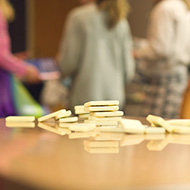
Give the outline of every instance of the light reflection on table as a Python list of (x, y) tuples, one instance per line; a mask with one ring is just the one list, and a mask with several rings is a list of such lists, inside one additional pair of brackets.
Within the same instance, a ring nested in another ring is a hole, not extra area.
[(57, 124), (53, 123), (49, 123), (47, 128), (43, 125), (33, 128), (14, 128), (6, 127), (3, 118), (0, 122), (0, 174), (4, 177), (35, 188), (52, 189), (103, 189), (101, 190), (110, 189), (149, 189), (153, 190), (164, 189), (164, 187), (169, 187), (174, 184), (171, 189), (176, 187), (181, 190), (188, 188), (186, 185), (190, 184), (190, 135), (165, 134), (157, 135), (132, 135), (120, 133), (98, 133), (93, 131), (89, 132), (79, 132), (71, 133), (67, 130), (58, 128)]

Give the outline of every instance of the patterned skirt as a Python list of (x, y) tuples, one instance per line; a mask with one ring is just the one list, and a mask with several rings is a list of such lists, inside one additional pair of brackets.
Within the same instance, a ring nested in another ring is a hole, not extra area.
[[(185, 91), (187, 87), (188, 79), (188, 69), (184, 66), (182, 66), (178, 69), (172, 70), (166, 74), (167, 73), (161, 74), (163, 73), (156, 75), (158, 76), (147, 76), (143, 75), (143, 81), (144, 82), (137, 80), (133, 83), (138, 86), (139, 85), (140, 92), (143, 96), (143, 100), (138, 104), (129, 104), (126, 108), (126, 114), (137, 116), (147, 117), (150, 114), (156, 115), (165, 118), (172, 119), (179, 118), (183, 99)], [(139, 92), (136, 87), (136, 92), (134, 93), (139, 93)]]

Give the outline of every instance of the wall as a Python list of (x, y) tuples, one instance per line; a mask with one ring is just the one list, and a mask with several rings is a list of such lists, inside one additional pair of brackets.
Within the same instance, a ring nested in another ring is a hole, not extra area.
[[(29, 0), (29, 11), (30, 11), (28, 28), (30, 28), (28, 31), (29, 35), (28, 40), (28, 46), (32, 53), (34, 57), (52, 57), (56, 56), (58, 49), (64, 23), (67, 15), (70, 10), (78, 5), (78, 0)], [(131, 8), (132, 6), (130, 17), (129, 15), (129, 20), (131, 27), (133, 35), (137, 37), (146, 37), (146, 31), (149, 13), (151, 8), (152, 0), (130, 0)]]
[(26, 15), (25, 9), (25, 5), (26, 1), (20, 0), (11, 0), (11, 2), (14, 8), (15, 12), (15, 20), (9, 24), (9, 30), (11, 39), (12, 51), (13, 53), (18, 52), (25, 51), (26, 49), (26, 26), (25, 13)]
[(34, 0), (34, 53), (35, 57), (44, 57), (55, 56), (57, 52), (58, 48), (58, 46), (62, 32), (63, 25), (65, 21), (67, 15), (70, 10), (78, 5), (77, 0)]
[(148, 20), (149, 15), (152, 5), (153, 0), (132, 0), (130, 1), (131, 7), (131, 12), (129, 16), (129, 20), (131, 27), (133, 35), (139, 37), (145, 37), (146, 35)]

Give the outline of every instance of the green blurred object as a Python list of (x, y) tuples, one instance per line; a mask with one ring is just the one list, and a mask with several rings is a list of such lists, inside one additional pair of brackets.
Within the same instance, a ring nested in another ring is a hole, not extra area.
[(18, 115), (23, 116), (33, 116), (37, 117), (37, 118), (42, 116), (45, 114), (43, 109), (41, 105), (37, 103), (33, 97), (30, 94), (21, 82), (13, 76), (11, 78), (12, 91), (14, 103), (16, 110)]

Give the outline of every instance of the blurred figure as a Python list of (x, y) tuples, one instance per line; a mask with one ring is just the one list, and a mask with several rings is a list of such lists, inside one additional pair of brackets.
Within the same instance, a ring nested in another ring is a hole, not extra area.
[(64, 77), (70, 76), (72, 79), (72, 83), (70, 93), (70, 106), (72, 107), (76, 105), (83, 104), (88, 101), (93, 100), (113, 100), (115, 99), (120, 101), (120, 108), (123, 109), (125, 105), (125, 85), (130, 82), (134, 76), (135, 68), (132, 52), (132, 43), (130, 29), (126, 17), (129, 10), (129, 6), (126, 0), (98, 0), (93, 3), (89, 3), (73, 10), (69, 15), (61, 43), (58, 59)]
[(146, 60), (146, 81), (148, 86), (145, 91), (145, 103), (142, 107), (141, 112), (142, 116), (146, 116), (149, 114), (153, 114), (161, 116), (167, 118), (178, 118), (185, 89), (186, 89), (188, 77), (188, 65), (190, 62), (190, 14), (189, 12), (190, 8), (190, 4), (188, 0), (155, 0), (155, 5), (151, 13), (148, 31), (147, 41), (145, 41), (141, 47), (134, 52), (136, 59), (142, 59)]
[(1, 91), (0, 112), (0, 116), (3, 117), (9, 115), (13, 115), (16, 113), (15, 112), (12, 100), (10, 80), (10, 74), (14, 74), (18, 77), (29, 83), (36, 83), (40, 81), (39, 73), (38, 72), (36, 68), (24, 62), (23, 61), (12, 54), (10, 49), (10, 38), (8, 32), (8, 25), (7, 21), (12, 21), (14, 18), (14, 11), (8, 0), (0, 0), (0, 87)]

